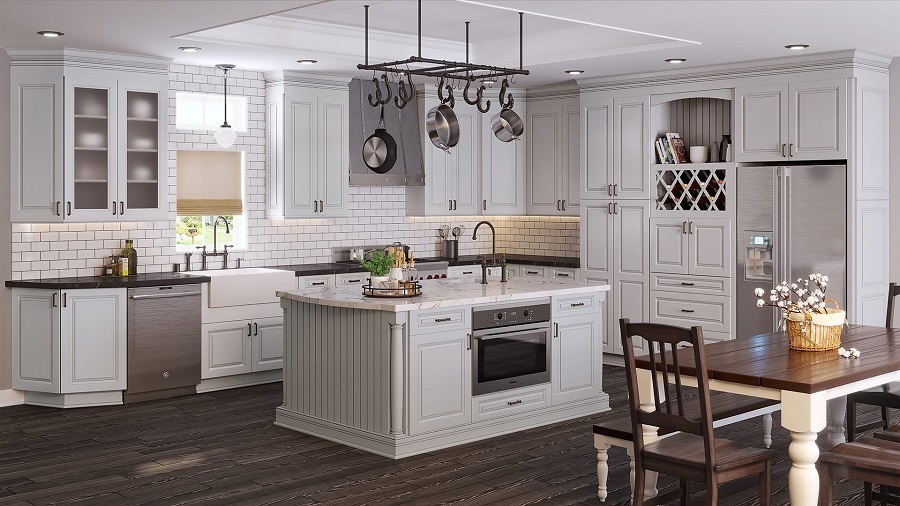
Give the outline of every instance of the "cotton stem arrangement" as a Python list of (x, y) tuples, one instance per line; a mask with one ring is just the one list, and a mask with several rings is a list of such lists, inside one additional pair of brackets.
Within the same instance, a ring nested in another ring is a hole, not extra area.
[(798, 278), (797, 283), (789, 283), (785, 281), (777, 285), (767, 294), (764, 288), (756, 288), (754, 292), (757, 298), (757, 307), (769, 306), (778, 308), (790, 313), (809, 313), (828, 314), (825, 305), (825, 293), (827, 288), (828, 278), (819, 273), (809, 275), (808, 279)]

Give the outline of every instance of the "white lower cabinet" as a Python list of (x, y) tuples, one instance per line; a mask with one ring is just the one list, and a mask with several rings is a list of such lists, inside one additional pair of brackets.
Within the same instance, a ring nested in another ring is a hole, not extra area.
[(118, 391), (126, 389), (127, 333), (127, 293), (124, 287), (73, 290), (13, 289), (13, 388), (28, 391), (64, 394), (71, 393)]
[(591, 311), (581, 315), (555, 318), (552, 341), (551, 400), (553, 405), (596, 397), (601, 391), (602, 367), (602, 341), (595, 338), (602, 333), (602, 320), (598, 311)]
[(365, 284), (371, 275), (367, 272), (355, 272), (353, 273), (334, 274), (334, 278), (335, 280), (334, 285), (338, 287), (343, 286), (354, 286), (358, 285), (360, 286)]
[(563, 281), (571, 281), (573, 282), (577, 280), (577, 269), (572, 268), (554, 267), (550, 267), (548, 275), (548, 279)]
[(283, 317), (255, 319), (253, 323), (254, 329), (252, 340), (252, 371), (258, 371), (278, 369), (283, 368), (284, 342), (284, 328)]
[(468, 330), (411, 335), (409, 354), (409, 433), (413, 435), (472, 423), (472, 364)]
[(201, 378), (205, 379), (257, 372), (282, 368), (283, 360), (283, 342), (284, 338), (283, 317), (271, 317), (248, 320), (208, 323), (202, 324), (201, 359)]
[(545, 384), (531, 387), (527, 387), (474, 397), (472, 401), (473, 422), (498, 418), (547, 407), (551, 405), (550, 385)]
[(547, 277), (547, 267), (538, 266), (522, 265), (520, 268), (520, 273), (521, 277), (526, 278), (539, 278), (543, 279)]

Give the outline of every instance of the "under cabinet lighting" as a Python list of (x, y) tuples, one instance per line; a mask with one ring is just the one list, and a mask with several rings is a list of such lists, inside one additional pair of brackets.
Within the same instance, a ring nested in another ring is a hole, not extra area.
[(191, 53), (198, 52), (202, 50), (202, 48), (193, 46), (183, 46), (177, 48), (182, 51)]
[(785, 48), (793, 50), (800, 50), (805, 49), (809, 47), (809, 45), (805, 44), (790, 44), (785, 46)]
[(44, 30), (36, 32), (40, 35), (47, 37), (53, 38), (63, 36), (64, 34), (63, 32), (55, 31)]
[(674, 63), (672, 64), (682, 63), (687, 61), (686, 58), (670, 58), (665, 60), (668, 63)]
[(317, 60), (311, 59), (300, 59), (302, 60), (297, 60), (297, 63), (305, 65), (309, 65), (317, 63)]
[(584, 72), (584, 70), (566, 70), (565, 73), (573, 75), (583, 74)]

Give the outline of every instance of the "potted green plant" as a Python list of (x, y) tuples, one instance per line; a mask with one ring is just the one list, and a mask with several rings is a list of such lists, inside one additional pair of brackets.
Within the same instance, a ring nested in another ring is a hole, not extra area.
[(380, 250), (375, 249), (370, 251), (360, 260), (360, 264), (370, 273), (370, 286), (374, 288), (383, 288), (389, 279), (388, 275), (391, 268), (395, 266), (397, 254), (387, 254)]

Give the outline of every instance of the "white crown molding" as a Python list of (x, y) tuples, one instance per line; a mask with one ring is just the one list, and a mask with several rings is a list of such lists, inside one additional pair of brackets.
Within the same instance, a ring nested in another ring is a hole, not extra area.
[(6, 51), (10, 59), (11, 67), (24, 66), (59, 66), (84, 67), (96, 69), (134, 71), (167, 75), (172, 58), (154, 56), (136, 55), (69, 48), (53, 49), (8, 48)]
[(756, 77), (829, 70), (860, 70), (888, 74), (891, 58), (884, 56), (856, 50), (845, 50), (787, 57), (743, 61), (727, 64), (699, 66), (687, 69), (616, 75), (597, 78), (581, 79), (576, 82), (582, 91), (598, 91), (645, 87), (643, 86), (686, 84), (725, 79)]
[(580, 90), (577, 83), (573, 80), (562, 83), (530, 88), (526, 89), (529, 102), (530, 101), (563, 98), (578, 98)]
[(264, 73), (264, 78), (266, 83), (266, 87), (279, 86), (295, 86), (342, 90), (346, 91), (352, 78), (348, 76), (340, 76), (310, 73), (291, 70), (280, 70)]

